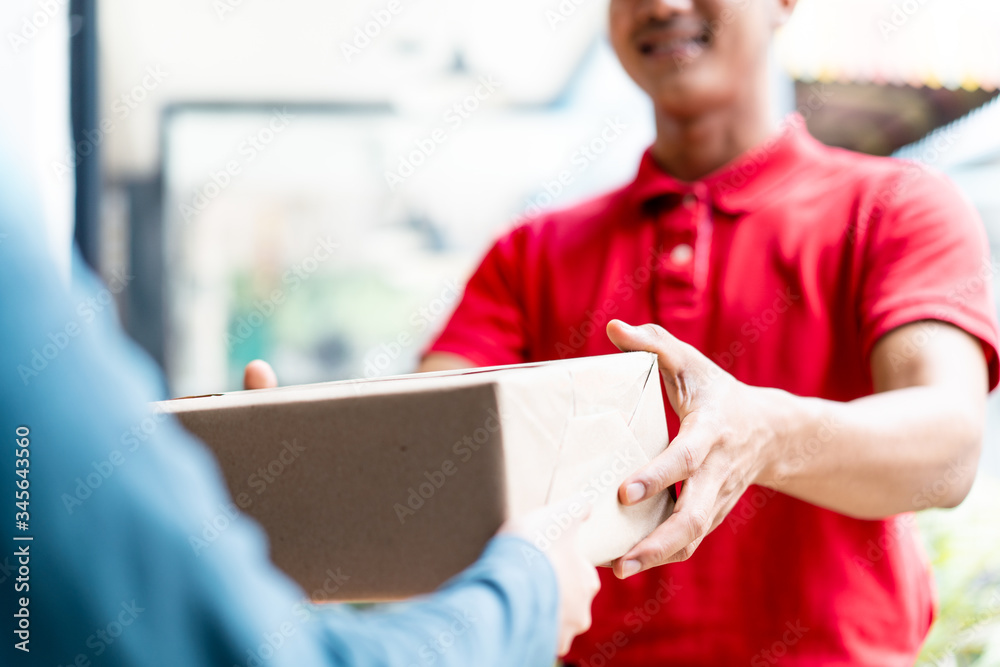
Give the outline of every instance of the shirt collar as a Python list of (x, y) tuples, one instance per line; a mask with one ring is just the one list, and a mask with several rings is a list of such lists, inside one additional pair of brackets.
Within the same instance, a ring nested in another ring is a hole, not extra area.
[(640, 207), (657, 198), (673, 195), (681, 197), (693, 193), (701, 199), (710, 198), (716, 209), (733, 214), (747, 213), (759, 208), (768, 202), (766, 195), (796, 173), (796, 168), (807, 156), (815, 142), (806, 129), (803, 117), (796, 112), (784, 118), (779, 131), (767, 141), (696, 182), (681, 181), (665, 173), (654, 160), (650, 149), (643, 155), (636, 178), (632, 184), (630, 194), (634, 204)]

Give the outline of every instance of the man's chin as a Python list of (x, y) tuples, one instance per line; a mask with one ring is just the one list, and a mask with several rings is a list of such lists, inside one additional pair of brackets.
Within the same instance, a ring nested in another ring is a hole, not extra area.
[(675, 76), (659, 78), (649, 86), (642, 86), (658, 111), (685, 117), (696, 116), (717, 106), (718, 99), (726, 96), (726, 91), (704, 77), (686, 73)]
[(691, 60), (650, 59), (638, 62), (634, 67), (630, 68), (633, 78), (641, 87), (649, 92), (656, 90), (692, 90), (705, 85), (711, 73), (710, 61), (706, 58), (706, 54), (702, 54)]

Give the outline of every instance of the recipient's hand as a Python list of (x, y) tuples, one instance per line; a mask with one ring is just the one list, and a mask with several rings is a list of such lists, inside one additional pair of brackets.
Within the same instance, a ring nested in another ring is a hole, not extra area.
[(769, 390), (744, 385), (691, 346), (677, 339), (661, 327), (652, 324), (636, 327), (614, 320), (608, 324), (608, 336), (622, 351), (646, 351), (655, 353), (670, 403), (681, 421), (679, 431), (663, 453), (624, 481), (619, 490), (620, 501), (626, 505), (633, 505), (663, 492), (678, 482), (684, 482), (673, 514), (650, 535), (613, 564), (616, 575), (623, 578), (655, 566), (688, 559), (707, 535), (721, 523), (748, 487), (756, 481), (765, 468), (764, 457), (765, 447), (774, 437), (765, 415)]
[(577, 535), (580, 524), (590, 516), (590, 506), (580, 498), (545, 507), (517, 520), (507, 522), (500, 530), (500, 534), (514, 534), (540, 547), (549, 559), (556, 574), (560, 597), (558, 653), (561, 657), (568, 652), (574, 638), (589, 629), (591, 624), (591, 604), (600, 587), (599, 579), (595, 568), (584, 559), (577, 543)]
[(243, 384), (245, 390), (271, 388), (277, 386), (277, 377), (272, 367), (265, 361), (259, 359), (249, 362), (245, 368)]

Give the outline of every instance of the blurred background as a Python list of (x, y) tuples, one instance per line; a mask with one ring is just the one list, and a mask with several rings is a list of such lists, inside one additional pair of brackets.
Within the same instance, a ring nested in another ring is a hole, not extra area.
[[(654, 134), (650, 104), (618, 66), (605, 37), (606, 0), (356, 0), (334, 3), (317, 0), (4, 0), (0, 122), (32, 147), (33, 170), (45, 193), (47, 230), (67, 266), (72, 236), (115, 294), (125, 328), (165, 368), (171, 396), (238, 389), (244, 363), (258, 357), (269, 359), (285, 384), (409, 373), (423, 347), (455, 304), (464, 281), (491, 240), (525, 215), (567, 205), (629, 181)], [(775, 44), (772, 66), (776, 115), (799, 109), (816, 137), (829, 144), (923, 161), (950, 173), (977, 206), (1000, 258), (1000, 1), (986, 0), (803, 0)], [(994, 396), (980, 480), (968, 502), (955, 511), (922, 513), (923, 532), (938, 573), (942, 613), (925, 650), (925, 664), (1000, 664), (1000, 481), (1000, 398)], [(996, 260), (981, 271), (988, 278), (1000, 268)]]

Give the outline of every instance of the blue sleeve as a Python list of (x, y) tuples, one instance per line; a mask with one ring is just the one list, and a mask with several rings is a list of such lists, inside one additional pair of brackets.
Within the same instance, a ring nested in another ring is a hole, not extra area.
[[(296, 586), (270, 564), (264, 534), (251, 520), (234, 512), (213, 458), (172, 420), (150, 414), (147, 403), (162, 397), (162, 384), (156, 369), (121, 332), (115, 320), (110, 290), (84, 271), (75, 271), (71, 286), (65, 286), (54, 269), (25, 185), (0, 169), (0, 465), (0, 665), (169, 665), (173, 667), (284, 665), (422, 665), (455, 666), (484, 665), (551, 666), (555, 653), (557, 594), (552, 566), (530, 544), (512, 536), (493, 539), (480, 561), (432, 596), (377, 612), (360, 612), (336, 605), (312, 606)], [(219, 529), (207, 549), (191, 539), (203, 536), (206, 521)]]

